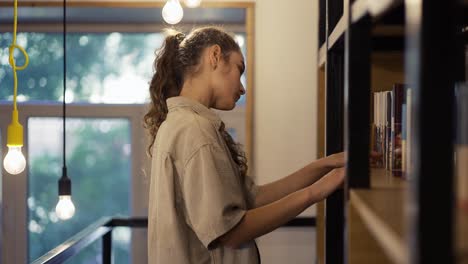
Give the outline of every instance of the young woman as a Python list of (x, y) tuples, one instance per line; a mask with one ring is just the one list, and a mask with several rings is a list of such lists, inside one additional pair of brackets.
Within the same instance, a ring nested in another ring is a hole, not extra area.
[(240, 79), (245, 67), (240, 49), (232, 37), (221, 29), (213, 27), (195, 29), (187, 36), (177, 33), (167, 36), (163, 47), (159, 52), (154, 63), (155, 73), (150, 83), (151, 107), (145, 118), (145, 123), (153, 140), (148, 150), (152, 157), (152, 166), (150, 190), (148, 242), (149, 263), (244, 263), (259, 263), (260, 259), (254, 239), (276, 229), (298, 215), (311, 205), (323, 199), (343, 183), (344, 175), (344, 154), (340, 153), (315, 161), (281, 180), (258, 187), (246, 173), (247, 169), (245, 155), (227, 132), (223, 122), (211, 109), (232, 110), (236, 102), (245, 91)]

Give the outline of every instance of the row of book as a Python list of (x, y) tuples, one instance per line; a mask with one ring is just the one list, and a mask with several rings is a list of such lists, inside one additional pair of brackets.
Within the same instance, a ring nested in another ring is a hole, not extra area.
[[(371, 149), (374, 153), (374, 157), (372, 166), (377, 167), (384, 168), (389, 171), (395, 176), (410, 179), (412, 173), (408, 173), (411, 169), (411, 149), (413, 134), (414, 121), (412, 117), (412, 89), (404, 84), (394, 84), (391, 91), (374, 92), (374, 103), (373, 121), (371, 137)], [(468, 210), (468, 83), (458, 83), (455, 88), (455, 119), (456, 137), (454, 140), (454, 159), (456, 191), (458, 204), (463, 208)]]
[(403, 84), (394, 84), (391, 91), (374, 92), (374, 105), (371, 148), (377, 158), (373, 159), (372, 167), (380, 167), (385, 169), (391, 171), (394, 176), (406, 177), (406, 171), (408, 170), (410, 148), (410, 141), (412, 128), (411, 123), (411, 102), (412, 90)]

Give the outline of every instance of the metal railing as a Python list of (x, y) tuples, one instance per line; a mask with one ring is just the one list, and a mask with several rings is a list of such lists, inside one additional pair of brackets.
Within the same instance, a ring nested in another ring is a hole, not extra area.
[[(112, 232), (113, 228), (118, 227), (143, 228), (147, 228), (148, 224), (148, 218), (137, 218), (103, 217), (92, 224), (72, 237), (32, 262), (32, 264), (57, 264), (62, 263), (81, 252), (85, 248), (102, 237), (102, 264), (111, 264), (112, 248)], [(283, 227), (315, 227), (315, 217), (301, 217), (292, 220), (284, 225)]]
[(148, 222), (147, 218), (118, 218), (104, 217), (95, 222), (63, 243), (48, 252), (31, 263), (34, 264), (49, 264), (62, 263), (81, 252), (80, 251), (98, 239), (102, 238), (102, 264), (111, 264), (112, 246), (112, 231), (114, 227), (146, 228), (147, 228)]

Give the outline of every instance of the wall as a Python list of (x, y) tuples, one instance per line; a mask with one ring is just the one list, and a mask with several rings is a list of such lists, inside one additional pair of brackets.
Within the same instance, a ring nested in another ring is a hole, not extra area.
[[(255, 14), (255, 65), (253, 155), (254, 170), (257, 180), (260, 184), (276, 180), (302, 167), (315, 158), (317, 149), (316, 142), (316, 112), (317, 76), (316, 72), (318, 32), (318, 1), (304, 0), (285, 1), (281, 0), (257, 0)], [(281, 228), (257, 239), (263, 263), (275, 264), (284, 263), (314, 263), (316, 258), (315, 247), (315, 229), (303, 227), (293, 227), (291, 228)], [(310, 216), (315, 214), (313, 210), (307, 210), (304, 215)]]
[(317, 76), (316, 71), (318, 34), (317, 30), (318, 16), (318, 1), (302, 0), (289, 1), (277, 0), (256, 0), (255, 20), (255, 65), (254, 116), (253, 148), (254, 172), (259, 183), (266, 183), (280, 178), (304, 166), (316, 157), (316, 110)]

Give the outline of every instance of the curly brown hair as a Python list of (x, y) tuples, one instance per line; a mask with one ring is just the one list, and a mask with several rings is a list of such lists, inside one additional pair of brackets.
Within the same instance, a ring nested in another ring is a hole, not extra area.
[[(144, 124), (150, 135), (150, 143), (147, 150), (149, 155), (152, 156), (152, 148), (159, 128), (166, 118), (168, 111), (166, 100), (171, 97), (178, 96), (180, 93), (185, 79), (196, 73), (196, 69), (200, 62), (201, 55), (205, 48), (214, 45), (219, 45), (221, 49), (223, 59), (227, 62), (232, 51), (241, 53), (239, 45), (235, 41), (233, 37), (222, 29), (217, 27), (203, 27), (194, 30), (187, 36), (180, 32), (173, 31), (168, 34), (161, 49), (156, 52), (156, 57), (153, 66), (155, 72), (151, 80), (149, 88), (151, 99), (150, 109), (144, 117)], [(241, 148), (226, 131), (223, 122), (220, 131), (230, 151), (231, 156), (238, 166), (242, 175), (245, 176), (247, 171), (247, 163), (245, 155)]]

